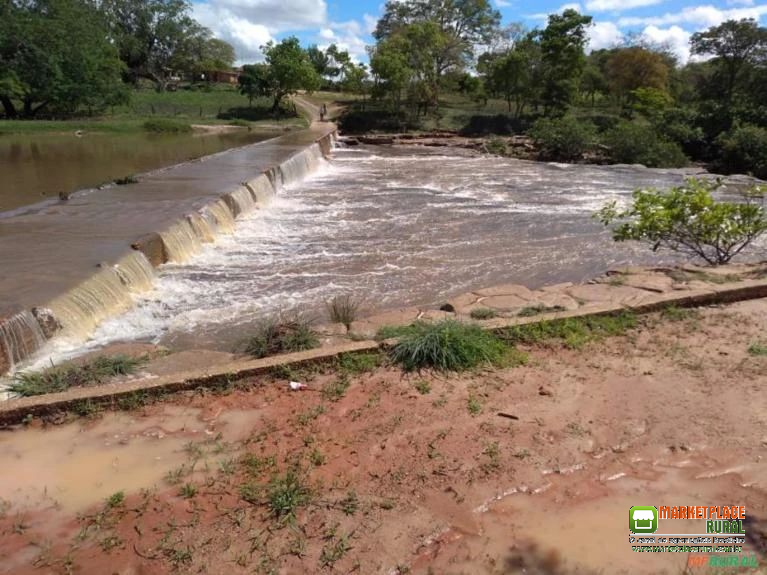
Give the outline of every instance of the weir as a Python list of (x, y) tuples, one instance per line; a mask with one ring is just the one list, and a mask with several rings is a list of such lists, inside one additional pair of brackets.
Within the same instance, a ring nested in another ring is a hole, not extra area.
[(189, 260), (217, 236), (234, 232), (235, 219), (267, 203), (282, 186), (298, 181), (317, 167), (334, 142), (335, 126), (329, 125), (312, 128), (225, 152), (143, 176), (138, 184), (78, 192), (67, 202), (41, 204), (0, 219), (0, 301), (7, 310), (0, 313), (0, 374), (5, 373), (40, 349), (50, 337), (66, 336), (85, 340), (100, 322), (133, 306), (135, 295), (151, 289), (157, 266), (168, 262), (181, 263)]

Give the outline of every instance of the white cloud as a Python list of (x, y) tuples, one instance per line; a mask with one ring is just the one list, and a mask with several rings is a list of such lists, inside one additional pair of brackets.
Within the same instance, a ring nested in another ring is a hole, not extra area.
[(689, 44), (691, 33), (677, 26), (673, 26), (664, 29), (651, 25), (643, 30), (642, 35), (651, 42), (654, 43), (668, 46), (675, 55), (679, 58), (680, 62), (685, 63), (690, 59), (690, 46)]
[(578, 2), (574, 3), (568, 3), (564, 4), (557, 9), (550, 12), (531, 14), (526, 17), (533, 20), (547, 20), (550, 14), (562, 14), (565, 10), (572, 9), (580, 13), (584, 13), (582, 7)]
[(334, 43), (342, 50), (346, 50), (354, 61), (358, 62), (367, 57), (366, 46), (369, 43), (363, 36), (367, 28), (363, 31), (363, 26), (356, 20), (341, 22), (333, 22), (322, 28), (319, 33), (320, 45), (320, 49), (326, 49), (329, 44)]
[(367, 13), (363, 14), (363, 20), (366, 33), (371, 34), (373, 33), (377, 26), (378, 18)]
[(677, 24), (689, 25), (700, 29), (718, 25), (727, 20), (733, 19), (738, 20), (746, 18), (758, 19), (767, 13), (767, 5), (728, 9), (723, 10), (711, 5), (687, 7), (678, 12), (665, 14), (660, 16), (644, 17), (626, 17), (619, 19), (618, 25), (622, 27), (633, 26), (665, 26)]
[(589, 29), (589, 37), (588, 50), (590, 51), (613, 47), (621, 43), (625, 36), (614, 22), (606, 21), (595, 22)]
[(590, 11), (622, 11), (640, 7), (656, 5), (664, 2), (666, 0), (590, 0), (586, 2), (586, 9)]
[(495, 4), (498, 8), (503, 8), (512, 6), (512, 2), (511, 2), (507, 0), (494, 0)]
[(727, 0), (727, 5), (730, 6), (753, 6), (754, 4), (754, 0)]

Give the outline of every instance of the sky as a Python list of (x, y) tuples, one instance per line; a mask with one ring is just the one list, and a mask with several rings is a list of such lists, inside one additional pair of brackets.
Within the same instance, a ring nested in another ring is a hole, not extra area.
[[(199, 22), (211, 29), (216, 36), (231, 43), (235, 48), (239, 64), (260, 61), (262, 57), (260, 47), (270, 40), (278, 40), (291, 35), (297, 36), (304, 45), (315, 44), (323, 48), (333, 42), (349, 52), (356, 61), (366, 62), (367, 58), (365, 47), (373, 43), (371, 33), (383, 9), (384, 0), (194, 0), (193, 14)], [(503, 25), (519, 22), (529, 28), (544, 27), (548, 14), (560, 12), (567, 8), (574, 8), (595, 18), (590, 33), (589, 49), (608, 48), (617, 45), (626, 34), (642, 34), (652, 41), (670, 45), (683, 63), (690, 57), (688, 42), (691, 34), (730, 19), (755, 18), (764, 26), (767, 21), (767, 0), (720, 0), (705, 2), (690, 0), (587, 0), (563, 4), (561, 0), (489, 0), (501, 12)]]

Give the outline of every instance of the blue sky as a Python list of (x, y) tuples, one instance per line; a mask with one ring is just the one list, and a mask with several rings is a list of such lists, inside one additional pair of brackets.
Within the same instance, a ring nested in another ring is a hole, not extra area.
[[(195, 17), (218, 36), (234, 44), (240, 64), (261, 60), (260, 46), (270, 40), (296, 34), (305, 44), (315, 43), (323, 47), (333, 42), (346, 49), (359, 61), (366, 61), (365, 46), (372, 43), (370, 34), (383, 8), (383, 0), (194, 0)], [(683, 62), (689, 58), (688, 40), (691, 34), (730, 19), (756, 18), (764, 25), (767, 20), (767, 0), (721, 0), (706, 2), (691, 0), (585, 0), (569, 3), (546, 0), (490, 0), (503, 16), (503, 23), (521, 22), (530, 28), (545, 25), (547, 15), (571, 7), (594, 17), (594, 24), (590, 30), (590, 48), (614, 47), (626, 33), (639, 33), (656, 42), (669, 43)]]

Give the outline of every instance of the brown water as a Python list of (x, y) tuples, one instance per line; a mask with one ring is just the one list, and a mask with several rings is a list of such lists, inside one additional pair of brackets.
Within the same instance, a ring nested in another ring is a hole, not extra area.
[(1, 212), (36, 203), (49, 198), (57, 198), (60, 192), (72, 192), (79, 189), (95, 187), (119, 178), (179, 163), (224, 150), (273, 137), (275, 133), (237, 130), (223, 133), (199, 133), (180, 135), (156, 135), (145, 133), (111, 134), (89, 133), (79, 136), (74, 133), (4, 135), (0, 136), (0, 205)]

